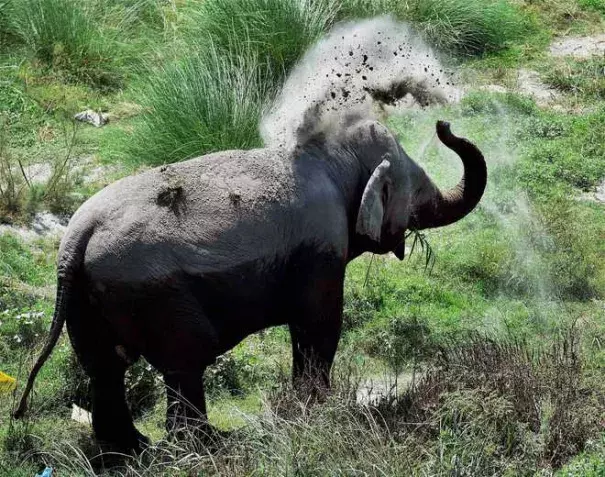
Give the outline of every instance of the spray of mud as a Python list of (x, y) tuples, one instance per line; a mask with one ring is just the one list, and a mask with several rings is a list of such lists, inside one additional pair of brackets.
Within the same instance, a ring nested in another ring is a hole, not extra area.
[(288, 78), (277, 100), (261, 122), (261, 134), (267, 147), (292, 147), (305, 141), (306, 137), (331, 126), (338, 126), (352, 116), (375, 116), (377, 105), (394, 104), (406, 107), (448, 103), (457, 101), (462, 94), (453, 82), (452, 75), (446, 71), (435, 54), (408, 25), (396, 21), (387, 15), (363, 21), (342, 24), (317, 43), (304, 57)]

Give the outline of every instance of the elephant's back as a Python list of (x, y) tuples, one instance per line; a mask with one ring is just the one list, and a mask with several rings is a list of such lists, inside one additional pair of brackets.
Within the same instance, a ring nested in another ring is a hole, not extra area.
[[(155, 279), (183, 271), (216, 270), (228, 264), (276, 254), (274, 242), (268, 243), (267, 234), (278, 237), (280, 246), (286, 246), (292, 222), (296, 222), (296, 209), (301, 210), (291, 159), (279, 150), (254, 150), (250, 151), (228, 151), (205, 156), (180, 163), (159, 167), (134, 176), (127, 177), (105, 188), (83, 205), (73, 218), (69, 228), (79, 229), (82, 223), (94, 223), (94, 232), (86, 248), (85, 267), (92, 276), (107, 276), (124, 281)], [(279, 211), (286, 207), (290, 213), (286, 216)]]

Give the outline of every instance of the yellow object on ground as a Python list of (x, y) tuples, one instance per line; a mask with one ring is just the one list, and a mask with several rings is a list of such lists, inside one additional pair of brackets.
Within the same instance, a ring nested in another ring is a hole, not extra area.
[(0, 394), (13, 392), (12, 391), (15, 389), (16, 385), (16, 379), (2, 372), (0, 372)]

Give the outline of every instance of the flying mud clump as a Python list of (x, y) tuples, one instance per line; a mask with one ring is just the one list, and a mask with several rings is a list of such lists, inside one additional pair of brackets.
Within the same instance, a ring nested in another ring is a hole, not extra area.
[(264, 117), (261, 123), (261, 132), (266, 146), (291, 148), (319, 129), (324, 130), (328, 123), (335, 126), (353, 116), (357, 118), (361, 115), (372, 117), (375, 104), (421, 105), (442, 104), (457, 101), (462, 95), (453, 83), (451, 74), (446, 72), (434, 53), (407, 24), (399, 23), (387, 15), (365, 21), (348, 23), (338, 26), (308, 52), (290, 75), (274, 105)]

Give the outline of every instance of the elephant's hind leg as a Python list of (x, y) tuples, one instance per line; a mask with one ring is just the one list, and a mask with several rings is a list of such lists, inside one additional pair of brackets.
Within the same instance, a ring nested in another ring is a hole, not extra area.
[(203, 382), (203, 373), (206, 367), (216, 359), (218, 338), (210, 319), (206, 315), (201, 305), (189, 289), (187, 282), (177, 281), (171, 285), (153, 291), (153, 296), (146, 300), (138, 313), (146, 317), (143, 329), (145, 344), (143, 355), (150, 364), (163, 374), (166, 387), (168, 404), (166, 426), (168, 433), (173, 437), (186, 436), (186, 432), (207, 431), (206, 409)]
[(203, 434), (209, 432), (209, 427), (207, 421), (205, 399), (203, 380), (203, 369), (196, 372), (170, 372), (163, 374), (167, 392), (167, 407), (166, 426), (168, 433), (178, 437), (187, 432), (193, 432), (199, 434)]
[(72, 344), (80, 362), (91, 381), (92, 405), (92, 423), (95, 436), (103, 452), (117, 452), (125, 454), (140, 452), (149, 440), (136, 429), (126, 402), (124, 377), (128, 364), (108, 326), (93, 309), (85, 298), (81, 298), (80, 305), (67, 319), (67, 326)]

